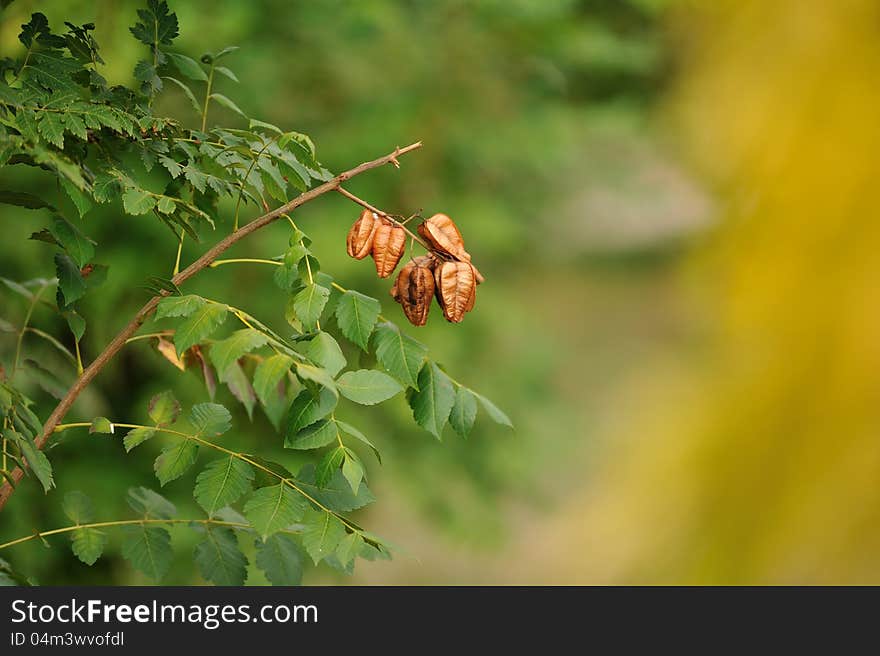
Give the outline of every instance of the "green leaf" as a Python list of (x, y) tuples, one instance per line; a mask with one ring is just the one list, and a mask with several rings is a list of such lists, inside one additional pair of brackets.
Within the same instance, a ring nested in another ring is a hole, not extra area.
[(191, 295), (173, 296), (166, 297), (159, 301), (156, 311), (156, 319), (167, 317), (185, 317), (192, 314), (206, 305), (205, 299), (199, 296), (190, 294)]
[(89, 430), (90, 434), (98, 433), (103, 434), (114, 434), (114, 427), (111, 421), (105, 417), (97, 417), (92, 420)]
[(266, 335), (252, 328), (245, 328), (235, 332), (229, 337), (213, 344), (210, 351), (210, 357), (218, 372), (223, 372), (233, 363), (246, 354), (266, 344), (269, 339)]
[(293, 305), (295, 314), (305, 326), (314, 326), (317, 321), (320, 317), (330, 295), (330, 291), (324, 287), (313, 283), (307, 283), (304, 288), (295, 295), (293, 299)]
[(254, 477), (253, 468), (247, 463), (231, 455), (209, 463), (197, 477), (194, 492), (194, 498), (209, 516), (213, 516), (218, 510), (235, 502), (242, 496), (251, 490), (251, 483)]
[(55, 375), (51, 372), (43, 367), (33, 359), (28, 358), (24, 360), (29, 377), (33, 379), (42, 389), (55, 398), (59, 400), (63, 399), (66, 393), (66, 386), (59, 382)]
[(329, 372), (322, 368), (297, 362), (296, 367), (296, 375), (303, 380), (309, 380), (319, 384), (330, 391), (334, 396), (338, 395), (335, 382)]
[(195, 462), (198, 452), (198, 444), (188, 439), (184, 439), (179, 444), (168, 447), (157, 457), (154, 463), (154, 468), (156, 475), (162, 486), (184, 474)]
[[(239, 80), (233, 71), (226, 67), (220, 66), (216, 66), (214, 71), (222, 74), (238, 84)], [(253, 121), (251, 121), (250, 127), (253, 127)]]
[(93, 505), (89, 497), (80, 491), (68, 491), (64, 496), (62, 503), (62, 509), (65, 515), (73, 522), (78, 525), (91, 522), (94, 518), (94, 510)]
[(54, 209), (53, 206), (38, 196), (23, 192), (7, 190), (0, 190), (0, 203), (13, 205), (30, 209), (38, 209), (45, 208)]
[(21, 451), (22, 455), (26, 458), (28, 466), (40, 482), (45, 492), (47, 492), (55, 486), (52, 467), (47, 457), (41, 450), (37, 449), (33, 441), (12, 429), (7, 429), (3, 432), (3, 436), (10, 440), (18, 446)]
[(249, 124), (249, 129), (259, 128), (263, 128), (280, 135), (284, 132), (275, 125), (255, 119), (250, 119)]
[(153, 396), (149, 402), (148, 411), (149, 417), (157, 426), (161, 426), (173, 424), (178, 417), (181, 411), (181, 405), (171, 391), (167, 390)]
[(308, 389), (302, 390), (294, 400), (288, 412), (285, 435), (291, 437), (299, 431), (325, 417), (337, 406), (338, 399), (328, 388), (321, 388), (316, 394)]
[(59, 149), (63, 149), (64, 145), (63, 135), (64, 131), (64, 126), (63, 121), (60, 115), (50, 112), (42, 112), (38, 125), (39, 132), (48, 142), (54, 145)]
[(59, 289), (63, 297), (64, 305), (70, 305), (82, 297), (85, 293), (86, 289), (86, 285), (81, 273), (80, 269), (76, 264), (67, 254), (61, 253), (56, 253), (54, 258), (56, 266), (56, 275), (59, 281)]
[(102, 554), (107, 541), (107, 536), (104, 532), (94, 528), (89, 527), (87, 528), (78, 528), (71, 533), (71, 549), (78, 559), (84, 563), (90, 566), (94, 564)]
[(374, 405), (393, 397), (403, 389), (399, 383), (385, 373), (375, 370), (362, 369), (357, 371), (350, 371), (343, 374), (337, 379), (337, 386), (341, 394), (350, 400), (363, 405)]
[(327, 371), (330, 376), (335, 376), (344, 368), (347, 363), (341, 349), (335, 339), (328, 333), (321, 331), (313, 338), (309, 342), (303, 353), (312, 361)]
[(301, 584), (303, 569), (302, 556), (300, 548), (292, 538), (284, 534), (276, 533), (263, 540), (256, 542), (256, 566), (263, 571), (271, 584), (278, 586), (297, 586)]
[(316, 509), (309, 509), (302, 520), (305, 526), (302, 536), (302, 544), (316, 565), (325, 557), (333, 553), (346, 534), (345, 528), (338, 518), (330, 513)]
[(76, 340), (77, 341), (81, 340), (85, 331), (86, 325), (85, 320), (73, 310), (65, 310), (60, 313), (63, 316)]
[(451, 382), (448, 377), (435, 363), (426, 362), (419, 374), (418, 381), (418, 390), (413, 392), (409, 399), (415, 421), (424, 428), (440, 439), (443, 428), (446, 423), (455, 400), (455, 393)]
[(146, 214), (154, 208), (156, 203), (156, 198), (152, 195), (144, 190), (138, 188), (130, 187), (123, 194), (122, 199), (125, 212), (131, 215), (139, 215)]
[(279, 383), (287, 373), (293, 363), (293, 359), (287, 355), (281, 354), (277, 354), (263, 360), (257, 367), (254, 373), (253, 386), (256, 393), (264, 405), (268, 405), (270, 399), (277, 388)]
[(349, 289), (340, 298), (337, 304), (336, 311), (337, 322), (342, 332), (346, 337), (366, 351), (369, 338), (381, 309), (379, 301)]
[(170, 534), (166, 529), (147, 525), (126, 526), (122, 547), (122, 554), (132, 565), (136, 569), (142, 572), (153, 580), (158, 581), (165, 575), (170, 567), (173, 556), (170, 544)]
[(414, 339), (402, 333), (396, 325), (384, 321), (376, 327), (373, 339), (377, 360), (387, 371), (404, 384), (417, 389), (418, 385), (418, 375), (422, 367), (428, 352), (428, 348)]
[(351, 563), (359, 553), (364, 543), (362, 537), (357, 533), (353, 532), (347, 534), (339, 543), (335, 553), (341, 565), (344, 567)]
[(158, 211), (164, 214), (172, 214), (176, 209), (176, 205), (175, 200), (167, 196), (164, 196), (159, 199), (157, 206)]
[(165, 53), (175, 67), (186, 77), (192, 80), (208, 82), (208, 77), (202, 68), (200, 64), (191, 58), (181, 54), (168, 52)]
[(62, 217), (56, 215), (51, 232), (52, 235), (60, 246), (65, 249), (77, 266), (81, 268), (91, 261), (94, 255), (94, 242), (86, 236), (75, 226)]
[(331, 420), (321, 420), (306, 427), (292, 435), (288, 433), (285, 437), (284, 447), (293, 449), (304, 450), (317, 448), (325, 446), (337, 438), (338, 434), (338, 430), (335, 421)]
[(345, 450), (342, 446), (338, 446), (324, 455), (317, 465), (315, 471), (315, 481), (317, 486), (322, 487), (330, 481), (335, 473), (340, 467), (345, 457)]
[[(62, 187), (76, 208), (80, 218), (81, 218), (94, 206), (89, 196), (66, 178), (60, 178), (59, 180)], [(74, 115), (68, 115), (69, 117)]]
[(130, 452), (133, 448), (154, 437), (157, 431), (155, 429), (147, 427), (139, 427), (129, 431), (123, 439), (123, 442), (126, 452)]
[(315, 467), (310, 464), (303, 467), (298, 474), (294, 483), (304, 492), (325, 506), (339, 512), (347, 512), (359, 509), (373, 502), (375, 498), (366, 484), (362, 484), (355, 495), (341, 471), (337, 470), (329, 482), (321, 488), (316, 485), (316, 474)]
[(247, 116), (232, 100), (225, 96), (221, 94), (217, 93), (212, 93), (209, 97), (221, 105), (231, 110), (245, 118), (247, 118)]
[(477, 412), (477, 402), (476, 398), (472, 392), (463, 386), (459, 386), (455, 397), (455, 401), (449, 416), (449, 422), (452, 427), (461, 437), (465, 438), (469, 435), (475, 420)]
[(240, 364), (236, 360), (220, 374), (220, 381), (226, 384), (233, 396), (242, 403), (247, 412), (249, 419), (253, 420), (253, 410), (256, 403), (256, 396), (248, 378)]
[(159, 45), (170, 45), (179, 32), (178, 22), (176, 14), (170, 11), (166, 1), (148, 0), (147, 8), (138, 10), (139, 22), (129, 29), (135, 38), (146, 45), (157, 47)]
[(381, 455), (377, 447), (360, 431), (353, 426), (345, 422), (336, 419), (336, 421), (338, 428), (348, 435), (357, 439), (368, 446), (373, 452), (379, 463), (382, 463)]
[(248, 520), (263, 539), (276, 532), (289, 526), (301, 518), (306, 506), (306, 500), (284, 483), (260, 488), (253, 493), (247, 502), (243, 511)]
[(356, 494), (364, 477), (364, 470), (363, 465), (357, 455), (351, 449), (346, 449), (345, 458), (342, 467), (342, 473), (345, 478), (351, 487), (352, 491)]
[[(182, 89), (196, 112), (201, 114), (202, 108), (191, 89), (183, 82), (173, 77), (167, 76), (163, 76), (162, 79), (173, 82), (177, 86)], [(169, 158), (160, 156), (160, 160), (167, 168), (171, 166), (177, 170), (176, 174), (169, 169), (169, 171), (174, 179), (179, 175), (181, 167), (173, 160)]]
[(235, 532), (229, 528), (216, 527), (206, 529), (204, 539), (195, 547), (194, 558), (203, 577), (216, 585), (233, 586), (242, 586), (246, 578), (247, 560), (240, 550)]
[(148, 488), (144, 487), (133, 487), (128, 490), (127, 501), (130, 507), (138, 514), (145, 518), (164, 519), (171, 519), (176, 513), (176, 508), (172, 503), (159, 494)]
[(499, 424), (504, 425), (512, 429), (515, 428), (507, 415), (502, 411), (491, 401), (487, 398), (475, 392), (473, 392), (493, 421)]
[(224, 406), (214, 403), (203, 403), (193, 406), (190, 412), (190, 420), (200, 436), (207, 437), (215, 437), (221, 435), (226, 432), (231, 428), (231, 414)]
[(225, 321), (227, 314), (227, 306), (214, 303), (207, 303), (197, 309), (178, 325), (174, 335), (175, 346), (179, 355), (183, 354), (189, 348), (207, 338)]

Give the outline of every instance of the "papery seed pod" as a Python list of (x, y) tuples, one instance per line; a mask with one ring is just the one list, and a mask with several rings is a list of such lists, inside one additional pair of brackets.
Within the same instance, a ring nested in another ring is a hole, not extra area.
[[(484, 283), (485, 279), (474, 264), (471, 261), (471, 265), (473, 269), (475, 278), (478, 285)], [(470, 257), (468, 253), (468, 260), (470, 263)]]
[(382, 278), (387, 278), (393, 272), (404, 253), (406, 238), (406, 231), (400, 226), (393, 223), (386, 218), (382, 218), (373, 236), (372, 256), (375, 262), (378, 276)]
[(435, 270), (435, 290), (437, 299), (443, 311), (445, 317), (448, 321), (457, 323), (463, 320), (465, 313), (473, 309), (475, 302), (476, 276), (472, 265), (468, 262), (448, 261), (439, 264)]
[(353, 225), (348, 234), (346, 242), (348, 255), (356, 259), (362, 259), (371, 253), (375, 231), (379, 224), (379, 218), (377, 214), (365, 208), (359, 218)]
[(424, 326), (427, 320), (435, 288), (435, 283), (433, 271), (434, 258), (427, 255), (411, 260), (400, 270), (391, 294), (401, 305), (407, 319), (415, 326)]
[(462, 261), (470, 261), (470, 255), (466, 252), (462, 235), (450, 217), (444, 214), (435, 214), (421, 224), (418, 228), (419, 234), (436, 250)]

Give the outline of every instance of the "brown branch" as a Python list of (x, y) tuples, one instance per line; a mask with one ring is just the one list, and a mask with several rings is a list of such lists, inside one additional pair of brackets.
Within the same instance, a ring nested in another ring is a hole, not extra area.
[[(212, 263), (217, 257), (237, 242), (300, 206), (328, 192), (337, 190), (342, 183), (362, 173), (389, 163), (394, 164), (399, 156), (421, 148), (421, 141), (402, 148), (396, 148), (392, 153), (360, 165), (342, 173), (327, 182), (304, 193), (287, 203), (257, 218), (224, 238), (171, 280), (178, 286)], [(170, 292), (164, 292), (159, 296), (152, 297), (82, 373), (53, 411), (45, 423), (41, 434), (35, 438), (36, 448), (42, 449), (81, 392), (90, 384), (95, 377), (122, 348), (154, 311), (162, 297), (167, 296)], [(0, 488), (0, 511), (5, 506), (14, 489), (7, 480)], [(24, 475), (23, 469), (17, 468), (10, 473), (16, 484)]]
[[(391, 215), (377, 208), (341, 187), (337, 187), (336, 191), (347, 198), (373, 212), (388, 219), (393, 223), (404, 229), (409, 236), (429, 251), (434, 252), (433, 248), (418, 235), (409, 230), (406, 225), (396, 219)], [(394, 163), (392, 159), (391, 163)]]

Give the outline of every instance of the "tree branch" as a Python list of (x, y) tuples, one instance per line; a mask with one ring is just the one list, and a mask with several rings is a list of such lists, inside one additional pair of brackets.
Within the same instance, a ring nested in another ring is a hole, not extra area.
[[(285, 204), (261, 216), (228, 235), (186, 268), (173, 277), (172, 281), (178, 286), (212, 263), (216, 258), (237, 242), (304, 204), (328, 192), (337, 190), (343, 182), (369, 170), (391, 163), (397, 166), (397, 157), (421, 148), (421, 141), (402, 148), (398, 147), (392, 153), (360, 165), (340, 174), (329, 181), (302, 194)], [(41, 434), (35, 438), (36, 448), (42, 449), (58, 425), (81, 393), (136, 332), (155, 310), (160, 300), (170, 292), (164, 292), (160, 295), (152, 297), (82, 373), (53, 411), (45, 423)], [(0, 510), (2, 510), (15, 489), (6, 480), (0, 488)], [(10, 473), (16, 484), (24, 475), (23, 469), (17, 468)]]

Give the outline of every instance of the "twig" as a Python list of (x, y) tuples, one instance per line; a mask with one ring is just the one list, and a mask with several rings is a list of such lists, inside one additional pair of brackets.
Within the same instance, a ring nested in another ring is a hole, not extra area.
[(409, 236), (429, 251), (434, 252), (434, 249), (419, 236), (415, 234), (406, 227), (405, 224), (397, 220), (392, 216), (385, 212), (375, 207), (351, 193), (341, 187), (337, 187), (336, 191), (347, 198), (373, 212), (388, 219), (393, 223), (404, 229)]
[[(228, 235), (172, 279), (173, 284), (179, 286), (206, 267), (237, 242), (304, 204), (328, 192), (336, 190), (344, 182), (364, 172), (388, 164), (402, 155), (421, 148), (421, 141), (402, 148), (398, 147), (392, 153), (360, 165), (340, 174), (329, 181), (302, 194), (285, 204), (261, 216)], [(153, 313), (161, 299), (171, 293), (164, 290), (160, 295), (152, 297), (135, 315), (131, 320), (85, 369), (53, 411), (45, 423), (42, 432), (34, 441), (37, 448), (42, 449), (53, 432), (55, 427), (64, 417), (80, 394)], [(0, 488), (0, 510), (4, 508), (14, 489), (7, 480)], [(11, 476), (16, 482), (20, 481), (24, 474), (20, 467), (11, 472)]]

